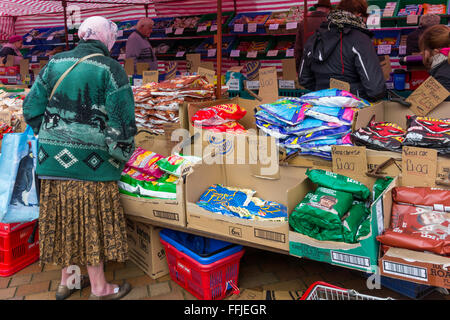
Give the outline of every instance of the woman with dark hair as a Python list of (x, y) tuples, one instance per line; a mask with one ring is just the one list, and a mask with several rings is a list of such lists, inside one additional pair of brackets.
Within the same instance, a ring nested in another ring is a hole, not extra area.
[(319, 90), (329, 88), (330, 78), (332, 78), (349, 83), (351, 93), (368, 100), (375, 101), (383, 98), (386, 93), (385, 80), (378, 57), (371, 39), (372, 34), (367, 28), (366, 24), (368, 7), (365, 0), (342, 0), (339, 4), (337, 10), (333, 10), (328, 16), (327, 21), (323, 23), (313, 36), (306, 43), (299, 71), (299, 81), (301, 85), (310, 90)]
[[(429, 73), (448, 90), (450, 91), (450, 27), (443, 25), (437, 25), (427, 29), (422, 35), (419, 41), (420, 50), (422, 51), (423, 61), (426, 68), (429, 69)], [(450, 96), (447, 99), (448, 102), (450, 100)]]

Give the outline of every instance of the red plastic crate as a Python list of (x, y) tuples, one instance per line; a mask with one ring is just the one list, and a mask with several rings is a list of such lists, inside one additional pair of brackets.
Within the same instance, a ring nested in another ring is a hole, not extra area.
[(233, 289), (237, 286), (239, 271), (239, 264), (245, 250), (243, 250), (224, 258), (210, 264), (204, 265), (201, 264), (186, 254), (180, 251), (162, 239), (159, 239), (165, 248), (167, 260), (171, 277), (178, 284), (197, 298), (201, 300), (220, 300), (231, 294)]
[(33, 263), (39, 259), (39, 245), (38, 232), (36, 231), (33, 243), (27, 243), (33, 231), (34, 227), (38, 222), (37, 220), (25, 223), (14, 223), (10, 224), (0, 223), (0, 276), (4, 277), (9, 276), (19, 271), (29, 265)]

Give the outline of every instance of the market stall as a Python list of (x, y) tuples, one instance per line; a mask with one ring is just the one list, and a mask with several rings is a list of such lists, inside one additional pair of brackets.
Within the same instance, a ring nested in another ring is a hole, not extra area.
[[(374, 33), (373, 41), (385, 73), (388, 87), (408, 99), (400, 104), (389, 99), (370, 103), (342, 89), (342, 83), (330, 83), (330, 89), (311, 92), (300, 87), (293, 57), (293, 47), (300, 20), (304, 20), (315, 1), (278, 1), (190, 1), (159, 1), (122, 0), (111, 3), (103, 1), (42, 1), (24, 10), (9, 1), (0, 1), (10, 12), (0, 14), (0, 40), (15, 32), (24, 36), (24, 65), (0, 67), (0, 78), (5, 83), (0, 89), (0, 134), (22, 133), (26, 130), (20, 111), (20, 103), (38, 73), (54, 54), (77, 45), (77, 25), (72, 23), (73, 4), (77, 5), (82, 19), (94, 15), (103, 15), (117, 23), (119, 34), (111, 56), (121, 62), (128, 74), (135, 101), (135, 117), (138, 128), (135, 151), (123, 170), (119, 185), (122, 203), (128, 219), (129, 235), (135, 241), (141, 236), (132, 225), (138, 223), (327, 263), (372, 274), (380, 268), (383, 277), (400, 279), (422, 285), (450, 288), (449, 283), (435, 276), (449, 264), (449, 232), (445, 229), (450, 203), (449, 114), (448, 91), (444, 91), (422, 70), (409, 70), (399, 62), (405, 54), (405, 36), (417, 27), (417, 21), (406, 17), (432, 11), (442, 15), (442, 23), (448, 24), (449, 9), (441, 0), (424, 7), (406, 2), (368, 1), (374, 10), (367, 23)], [(140, 17), (153, 17), (155, 24), (150, 40), (157, 53), (158, 69), (155, 75), (145, 65), (136, 72), (128, 68), (123, 48)], [(425, 236), (437, 231), (440, 241), (424, 244), (417, 240), (416, 232), (405, 229), (406, 237), (399, 237), (394, 232), (422, 210), (435, 215), (444, 222), (439, 230), (420, 230)], [(145, 252), (130, 244), (132, 260), (152, 276), (159, 272), (141, 261), (150, 261), (158, 248)], [(403, 188), (409, 188), (419, 194), (402, 197), (405, 192)], [(442, 188), (442, 193), (433, 198), (431, 188)], [(399, 77), (400, 69), (408, 71), (408, 77)], [(184, 129), (183, 133), (173, 139), (178, 129)]]

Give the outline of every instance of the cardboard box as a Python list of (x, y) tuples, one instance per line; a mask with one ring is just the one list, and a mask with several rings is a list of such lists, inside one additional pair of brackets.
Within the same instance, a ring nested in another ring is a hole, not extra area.
[(280, 178), (270, 180), (253, 176), (249, 165), (208, 165), (204, 164), (196, 167), (193, 173), (187, 177), (186, 188), (186, 202), (187, 228), (212, 233), (242, 241), (285, 251), (289, 250), (288, 232), (289, 232), (288, 222), (255, 221), (226, 216), (208, 211), (200, 207), (196, 203), (204, 192), (211, 186), (215, 184), (222, 184), (226, 186), (241, 188), (250, 188), (256, 191), (256, 196), (266, 200), (274, 201), (287, 206), (289, 214), (298, 203), (302, 192), (300, 186), (305, 176), (305, 169), (290, 167), (280, 167)]
[[(403, 106), (398, 103), (394, 102), (385, 102), (385, 108), (383, 117), (381, 121), (391, 122), (395, 123), (404, 129), (407, 129), (406, 118), (407, 115), (414, 115), (414, 112), (410, 108)], [(450, 118), (450, 101), (444, 101), (438, 106), (429, 113), (426, 117), (435, 118)]]
[(176, 189), (177, 191), (177, 197), (175, 200), (155, 199), (142, 198), (121, 194), (121, 201), (125, 214), (144, 218), (150, 222), (153, 221), (162, 222), (171, 225), (185, 227), (186, 225), (185, 187), (184, 179), (179, 179)]
[(138, 222), (126, 217), (126, 225), (129, 251), (129, 258), (149, 276), (153, 279), (156, 279), (169, 274), (169, 270), (164, 247), (161, 243), (159, 234), (160, 228), (157, 228), (151, 225)]
[(450, 289), (450, 258), (434, 254), (391, 247), (387, 251), (379, 260), (380, 274), (384, 276), (395, 278), (422, 284)]
[[(320, 241), (299, 233), (290, 228), (289, 235), (289, 247), (290, 255), (306, 258), (348, 268), (372, 273), (378, 264), (380, 243), (375, 239), (377, 235), (382, 233), (386, 225), (386, 217), (388, 222), (392, 205), (392, 189), (398, 184), (395, 178), (389, 186), (372, 204), (370, 208), (371, 230), (369, 234), (358, 243), (350, 244), (342, 242), (324, 241)], [(315, 189), (313, 184), (309, 179), (305, 179), (300, 186), (301, 191), (298, 203), (305, 197), (308, 192)]]

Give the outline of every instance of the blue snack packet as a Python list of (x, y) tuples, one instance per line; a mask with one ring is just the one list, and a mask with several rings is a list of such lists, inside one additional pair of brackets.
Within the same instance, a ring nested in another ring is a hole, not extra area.
[(287, 138), (286, 142), (290, 144), (295, 144), (300, 145), (307, 142), (329, 138), (339, 138), (349, 134), (351, 130), (350, 126), (340, 126), (340, 127), (313, 132), (307, 134), (307, 135), (291, 137)]
[(335, 128), (342, 125), (341, 124), (329, 122), (327, 122), (317, 119), (309, 117), (306, 117), (302, 122), (294, 126), (287, 126), (285, 129), (287, 133), (294, 135), (306, 135), (306, 134), (318, 131), (334, 128)]
[(338, 123), (342, 125), (349, 125), (352, 123), (355, 111), (351, 108), (331, 107), (319, 106), (315, 106), (305, 110), (305, 115), (316, 119), (328, 122)]
[(275, 125), (282, 126), (288, 125), (286, 123), (280, 120), (273, 116), (269, 113), (264, 110), (259, 110), (255, 115), (255, 119), (258, 120)]
[(367, 107), (371, 105), (371, 103), (364, 99), (359, 98), (349, 92), (343, 90), (335, 89), (325, 89), (305, 94), (301, 98), (303, 101), (315, 106), (341, 107), (350, 108), (362, 108)]
[(276, 125), (268, 123), (267, 122), (256, 119), (256, 126), (262, 131), (266, 134), (275, 138), (280, 139), (284, 139), (288, 137), (288, 135), (283, 127), (281, 126)]
[(289, 125), (295, 125), (299, 123), (304, 120), (305, 114), (305, 110), (311, 107), (309, 104), (302, 102), (294, 100), (280, 99), (275, 102), (270, 104), (263, 104), (258, 106), (277, 119)]

